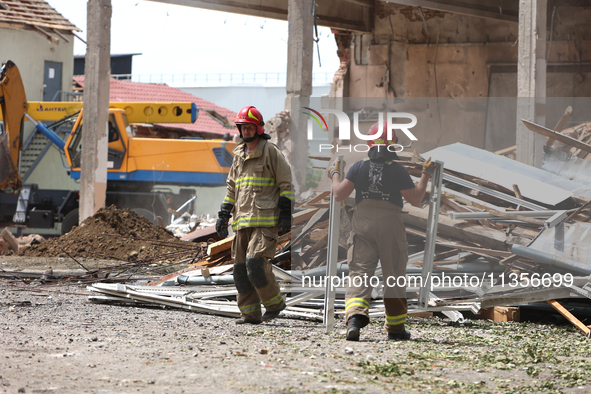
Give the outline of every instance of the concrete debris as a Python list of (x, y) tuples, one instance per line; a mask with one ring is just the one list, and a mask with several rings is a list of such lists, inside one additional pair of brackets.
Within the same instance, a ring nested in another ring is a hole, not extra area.
[(289, 110), (283, 110), (274, 117), (265, 122), (265, 132), (271, 136), (271, 142), (278, 146), (288, 161), (290, 163), (291, 151), (291, 144), (290, 123), (291, 119)]
[(42, 236), (37, 234), (32, 234), (24, 236), (19, 237), (15, 237), (6, 227), (0, 234), (0, 255), (8, 255), (13, 254), (17, 252), (21, 249), (28, 247), (32, 245), (41, 244), (47, 240)]
[(2, 242), (2, 244), (0, 244), (0, 250), (9, 250), (13, 252), (17, 252), (18, 250), (18, 242), (17, 240), (9, 230), (5, 228), (0, 234), (0, 239)]
[(168, 230), (178, 238), (182, 238), (183, 236), (195, 231), (208, 227), (215, 226), (215, 218), (209, 215), (203, 215), (199, 216), (185, 212), (176, 219), (169, 225), (165, 227)]

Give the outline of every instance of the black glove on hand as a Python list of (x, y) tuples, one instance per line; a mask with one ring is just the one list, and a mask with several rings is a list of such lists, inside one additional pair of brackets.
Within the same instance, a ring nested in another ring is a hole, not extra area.
[(216, 222), (215, 228), (217, 233), (220, 237), (220, 238), (225, 239), (228, 235), (228, 221), (222, 218), (218, 218)]
[(231, 213), (233, 209), (233, 204), (227, 203), (222, 203), (220, 209), (218, 213), (218, 217), (215, 228), (218, 235), (223, 239), (228, 236), (228, 223), (231, 216)]
[(286, 197), (279, 197), (279, 206), (280, 210), (278, 228), (279, 226), (279, 235), (282, 235), (286, 233), (291, 231), (292, 221), (293, 220), (292, 215), (292, 207), (293, 205), (292, 200)]

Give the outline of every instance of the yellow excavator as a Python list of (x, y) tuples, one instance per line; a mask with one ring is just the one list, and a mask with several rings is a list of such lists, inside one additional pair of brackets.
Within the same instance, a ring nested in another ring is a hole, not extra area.
[[(137, 123), (194, 123), (199, 109), (193, 103), (110, 103), (108, 130), (107, 206), (113, 204), (121, 208), (130, 208), (155, 222), (159, 215), (167, 225), (168, 212), (194, 199), (194, 190), (187, 188), (193, 186), (217, 186), (224, 185), (233, 157), (234, 142), (222, 140), (209, 140), (197, 138), (143, 138), (134, 136), (130, 124)], [(78, 223), (78, 190), (42, 190), (31, 184), (22, 184), (19, 168), (19, 159), (23, 144), (23, 129), (26, 117), (36, 124), (36, 128), (64, 153), (70, 178), (79, 179), (82, 155), (83, 113), (81, 102), (27, 102), (23, 84), (17, 66), (9, 60), (0, 68), (0, 107), (4, 128), (0, 130), (0, 226), (17, 225), (38, 228), (52, 228), (55, 222), (62, 222), (62, 234)], [(75, 120), (72, 130), (63, 138), (41, 122), (54, 121), (59, 124), (63, 118)], [(169, 186), (180, 186), (179, 191), (173, 192)]]

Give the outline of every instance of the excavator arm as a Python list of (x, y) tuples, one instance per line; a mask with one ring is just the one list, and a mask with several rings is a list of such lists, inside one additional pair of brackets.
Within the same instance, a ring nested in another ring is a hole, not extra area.
[(22, 144), (22, 138), (24, 119), (28, 106), (25, 92), (20, 73), (16, 65), (11, 61), (6, 61), (0, 69), (0, 104), (4, 126), (4, 133), (0, 134), (0, 191), (11, 188), (17, 190), (21, 188), (22, 182), (18, 171), (19, 165), (19, 154)]

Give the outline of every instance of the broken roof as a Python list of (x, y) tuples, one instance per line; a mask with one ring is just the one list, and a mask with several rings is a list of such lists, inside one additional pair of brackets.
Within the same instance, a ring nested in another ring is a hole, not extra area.
[[(217, 105), (176, 88), (171, 87), (165, 84), (154, 84), (134, 82), (119, 80), (111, 78), (110, 87), (110, 102), (191, 102), (198, 106), (199, 110), (197, 120), (192, 124), (162, 124), (160, 125), (169, 128), (181, 129), (195, 133), (207, 133), (219, 135), (224, 135), (225, 133), (236, 134), (237, 130), (233, 122), (237, 114), (226, 108)], [(74, 76), (75, 83), (84, 88), (84, 76)]]
[(69, 39), (62, 34), (74, 34), (74, 31), (82, 31), (59, 13), (44, 0), (0, 0), (0, 27), (8, 27), (18, 29), (32, 29), (47, 37), (52, 42), (59, 43), (59, 38), (69, 42)]

